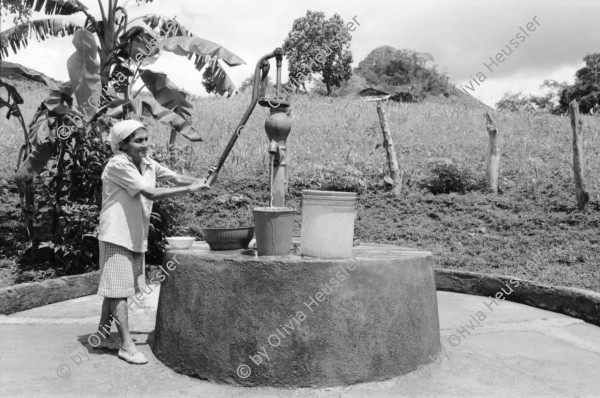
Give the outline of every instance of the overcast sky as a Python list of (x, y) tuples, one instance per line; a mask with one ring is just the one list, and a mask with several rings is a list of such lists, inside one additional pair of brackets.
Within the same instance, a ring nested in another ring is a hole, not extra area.
[[(451, 82), (460, 87), (474, 87), (469, 92), (491, 106), (507, 91), (538, 92), (538, 86), (546, 79), (573, 82), (575, 70), (583, 66), (582, 58), (588, 53), (600, 52), (600, 0), (558, 0), (445, 0), (405, 1), (377, 0), (285, 1), (223, 0), (206, 2), (195, 0), (159, 0), (139, 6), (132, 0), (126, 4), (130, 17), (151, 13), (174, 17), (200, 37), (219, 43), (244, 59), (247, 65), (227, 69), (236, 85), (251, 74), (259, 57), (282, 45), (295, 19), (306, 14), (306, 10), (323, 11), (328, 18), (336, 12), (347, 22), (355, 18), (360, 24), (352, 34), (351, 48), (355, 66), (374, 48), (384, 45), (430, 53), (441, 70), (447, 73)], [(49, 39), (41, 45), (33, 39), (30, 46), (16, 55), (11, 54), (6, 60), (32, 67), (60, 80), (67, 80), (66, 59), (73, 51), (70, 38)], [(201, 76), (185, 58), (167, 54), (152, 69), (165, 71), (176, 84), (195, 94), (203, 94)], [(487, 68), (492, 58), (507, 45), (513, 50), (502, 62)], [(99, 15), (97, 1), (83, 0), (95, 15)], [(486, 79), (478, 85), (472, 81), (481, 71)], [(10, 26), (10, 18), (5, 18), (2, 31)], [(514, 38), (519, 44), (517, 49), (509, 43)], [(526, 30), (529, 22), (534, 30)], [(525, 40), (516, 37), (521, 32)]]

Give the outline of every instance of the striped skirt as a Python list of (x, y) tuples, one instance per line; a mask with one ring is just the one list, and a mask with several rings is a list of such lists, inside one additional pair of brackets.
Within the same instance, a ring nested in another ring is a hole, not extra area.
[(113, 298), (124, 298), (132, 296), (139, 292), (138, 278), (144, 274), (145, 258), (145, 253), (141, 253), (133, 252), (121, 246), (99, 240), (99, 259), (101, 275), (97, 294), (104, 297)]

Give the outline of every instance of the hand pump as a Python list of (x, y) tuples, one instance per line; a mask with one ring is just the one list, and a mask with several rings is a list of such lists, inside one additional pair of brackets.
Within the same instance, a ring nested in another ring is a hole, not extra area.
[[(230, 152), (246, 124), (257, 103), (262, 106), (270, 108), (270, 114), (265, 123), (265, 129), (270, 141), (268, 149), (270, 156), (271, 206), (281, 207), (285, 206), (285, 194), (287, 190), (287, 163), (285, 159), (286, 151), (286, 140), (291, 128), (291, 120), (288, 115), (290, 103), (281, 97), (281, 72), (283, 53), (282, 48), (276, 48), (274, 51), (260, 58), (255, 69), (252, 96), (251, 102), (224, 150), (216, 166), (210, 170), (207, 180), (207, 185), (211, 186), (226, 160)], [(270, 67), (269, 58), (276, 58), (277, 73), (276, 78), (276, 98), (266, 98), (267, 78)]]

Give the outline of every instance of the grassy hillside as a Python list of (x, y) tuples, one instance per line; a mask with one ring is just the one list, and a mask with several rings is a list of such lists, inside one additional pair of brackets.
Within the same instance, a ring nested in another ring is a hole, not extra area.
[[(301, 189), (344, 184), (360, 191), (356, 236), (363, 241), (382, 242), (427, 249), (434, 252), (436, 267), (508, 274), (548, 283), (600, 290), (600, 196), (600, 118), (583, 117), (588, 187), (591, 194), (591, 211), (586, 215), (576, 212), (571, 169), (571, 131), (568, 118), (539, 114), (493, 114), (500, 132), (501, 158), (500, 195), (492, 195), (473, 188), (482, 181), (488, 141), (482, 109), (459, 103), (428, 102), (420, 104), (389, 103), (385, 106), (403, 173), (403, 197), (394, 198), (383, 181), (386, 162), (375, 104), (354, 99), (299, 95), (292, 99), (293, 128), (288, 141), (288, 147), (291, 188), (290, 203), (299, 207)], [(192, 200), (188, 197), (172, 202), (180, 231), (193, 233), (217, 213), (225, 216), (235, 209), (248, 212), (252, 206), (266, 203), (267, 140), (263, 127), (268, 111), (258, 106), (235, 146), (214, 189)], [(204, 138), (204, 142), (191, 144), (179, 137), (181, 157), (178, 165), (188, 174), (204, 176), (207, 168), (217, 160), (248, 104), (249, 93), (230, 98), (204, 98), (194, 102), (193, 125)], [(11, 121), (0, 128), (1, 179), (11, 177), (22, 136), (16, 124)], [(450, 163), (456, 165), (455, 178), (470, 182), (471, 188), (467, 193), (434, 195), (425, 188), (440, 179), (440, 171), (432, 171), (432, 165)], [(19, 84), (26, 103), (24, 112), (28, 121), (45, 93), (36, 86)], [(151, 137), (159, 158), (168, 138), (165, 126), (152, 125)], [(8, 211), (15, 206), (15, 194), (5, 191), (0, 200), (0, 224), (8, 222)], [(242, 209), (235, 202), (242, 194), (244, 198)], [(537, 272), (525, 270), (525, 264), (532, 266)]]

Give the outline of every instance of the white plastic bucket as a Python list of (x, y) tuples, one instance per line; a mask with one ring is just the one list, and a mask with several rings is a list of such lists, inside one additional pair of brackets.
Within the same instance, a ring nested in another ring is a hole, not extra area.
[(301, 248), (301, 255), (322, 258), (348, 258), (352, 256), (352, 252), (354, 233), (354, 225), (356, 210), (356, 193), (324, 191), (304, 190), (302, 201)]

